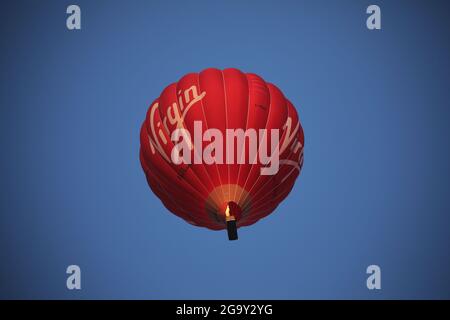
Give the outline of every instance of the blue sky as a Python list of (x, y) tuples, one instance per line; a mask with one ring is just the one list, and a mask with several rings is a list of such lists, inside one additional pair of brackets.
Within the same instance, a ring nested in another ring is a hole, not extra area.
[[(448, 150), (449, 122), (449, 81), (448, 4), (441, 1), (377, 1), (382, 11), (382, 30), (370, 31), (365, 26), (367, 1), (76, 1), (82, 12), (82, 30), (68, 31), (65, 26), (66, 8), (71, 3), (64, 1), (10, 1), (0, 13), (1, 50), (0, 141), (1, 149), (0, 298), (101, 298), (188, 299), (415, 298), (450, 298), (449, 220), (450, 158)], [(208, 67), (233, 67), (258, 74), (279, 86), (297, 108), (305, 133), (305, 156), (303, 170), (291, 194), (272, 215), (250, 227), (239, 230), (240, 240), (229, 242), (225, 233), (193, 227), (167, 211), (147, 186), (139, 161), (139, 129), (148, 107), (165, 86), (189, 72), (197, 72)], [(72, 263), (82, 267), (82, 291), (67, 291), (65, 270)], [(375, 263), (382, 269), (382, 290), (370, 292), (366, 287), (366, 268)]]

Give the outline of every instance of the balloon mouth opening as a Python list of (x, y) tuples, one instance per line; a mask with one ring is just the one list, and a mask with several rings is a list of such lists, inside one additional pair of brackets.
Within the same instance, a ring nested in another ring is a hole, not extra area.
[(242, 210), (240, 206), (238, 204), (233, 201), (228, 201), (222, 205), (222, 211), (225, 217), (225, 221), (232, 220), (240, 220), (242, 216)]
[(205, 202), (205, 209), (212, 219), (220, 223), (225, 223), (225, 219), (227, 206), (229, 205), (230, 215), (232, 215), (238, 220), (244, 217), (249, 211), (251, 207), (251, 198), (247, 191), (238, 184), (227, 184), (225, 185), (221, 185), (213, 189), (209, 194)]

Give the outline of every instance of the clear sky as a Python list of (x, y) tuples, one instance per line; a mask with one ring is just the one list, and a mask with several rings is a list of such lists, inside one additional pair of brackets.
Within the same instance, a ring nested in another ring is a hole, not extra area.
[[(449, 100), (449, 4), (443, 1), (376, 1), (382, 11), (382, 30), (370, 31), (366, 28), (366, 9), (373, 1), (93, 1), (8, 1), (0, 12), (0, 147), (0, 298), (167, 298), (190, 299), (243, 298), (247, 299), (352, 298), (450, 298), (449, 211), (450, 207)], [(297, 108), (305, 133), (304, 168), (291, 194), (272, 215), (250, 227), (239, 229), (239, 241), (229, 242), (225, 233), (193, 227), (167, 211), (148, 187), (139, 162), (139, 130), (148, 107), (165, 86), (189, 72), (197, 72), (208, 67), (232, 67), (257, 74), (280, 87)], [(382, 290), (370, 292), (366, 287), (366, 268), (375, 263), (382, 269)], [(82, 30), (66, 30), (66, 7), (75, 2), (82, 10)], [(82, 290), (66, 290), (66, 266), (78, 264), (82, 271)]]

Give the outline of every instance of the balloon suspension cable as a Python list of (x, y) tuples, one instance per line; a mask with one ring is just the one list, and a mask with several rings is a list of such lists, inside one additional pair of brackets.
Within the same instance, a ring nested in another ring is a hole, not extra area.
[(232, 213), (228, 204), (227, 207), (225, 211), (225, 215), (227, 227), (228, 239), (231, 240), (237, 240), (238, 238), (237, 230), (236, 219), (232, 214)]

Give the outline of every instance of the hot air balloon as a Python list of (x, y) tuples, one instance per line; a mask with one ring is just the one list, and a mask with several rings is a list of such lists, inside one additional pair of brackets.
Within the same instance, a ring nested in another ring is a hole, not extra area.
[(301, 170), (303, 162), (304, 133), (294, 106), (275, 85), (266, 82), (258, 75), (231, 68), (222, 70), (210, 68), (197, 73), (190, 73), (166, 87), (148, 109), (140, 134), (140, 161), (150, 188), (169, 211), (193, 225), (216, 230), (227, 229), (230, 241), (237, 239), (237, 228), (251, 225), (274, 211), (290, 192)]

